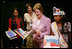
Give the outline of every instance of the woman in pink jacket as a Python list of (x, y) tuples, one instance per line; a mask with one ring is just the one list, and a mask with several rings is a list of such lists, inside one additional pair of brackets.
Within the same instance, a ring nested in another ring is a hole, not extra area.
[(35, 18), (33, 22), (32, 29), (36, 32), (33, 32), (33, 47), (36, 48), (43, 48), (43, 47), (44, 43), (43, 45), (44, 35), (49, 35), (50, 34), (50, 30), (51, 20), (48, 18), (44, 16), (46, 15), (43, 15), (43, 9), (41, 4), (39, 3), (35, 4), (35, 5), (33, 9), (35, 11), (37, 18)]

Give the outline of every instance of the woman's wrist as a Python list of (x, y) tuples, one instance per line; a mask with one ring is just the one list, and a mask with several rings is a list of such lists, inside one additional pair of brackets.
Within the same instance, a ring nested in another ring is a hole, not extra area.
[(8, 31), (11, 31), (11, 28), (9, 28)]

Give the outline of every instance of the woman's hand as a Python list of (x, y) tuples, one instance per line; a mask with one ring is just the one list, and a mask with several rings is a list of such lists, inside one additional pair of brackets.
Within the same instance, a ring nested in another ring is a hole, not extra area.
[(36, 30), (32, 30), (32, 33), (35, 34), (36, 34)]
[(11, 28), (9, 28), (8, 31), (11, 31)]
[(36, 31), (37, 36), (40, 36), (40, 32), (41, 31), (37, 30)]

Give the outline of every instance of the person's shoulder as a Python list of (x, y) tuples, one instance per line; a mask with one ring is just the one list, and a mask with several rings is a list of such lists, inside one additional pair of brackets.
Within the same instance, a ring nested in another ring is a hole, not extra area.
[(35, 13), (36, 12), (32, 12), (32, 17), (34, 17), (32, 18), (37, 17)]
[(48, 21), (52, 22), (51, 21), (51, 19), (47, 17)]
[(50, 24), (53, 25), (57, 23), (55, 21)]
[(36, 21), (37, 19), (37, 17), (35, 17), (34, 16), (33, 21)]
[(64, 25), (71, 25), (71, 23), (69, 22), (65, 22)]
[(70, 24), (72, 23), (68, 22), (66, 23)]
[(34, 10), (32, 13), (35, 14)]
[(30, 15), (29, 14), (29, 13), (25, 13), (24, 16)]
[(24, 13), (24, 15), (28, 14), (29, 13)]
[(51, 22), (51, 19), (48, 17), (44, 16), (46, 18), (44, 19)]

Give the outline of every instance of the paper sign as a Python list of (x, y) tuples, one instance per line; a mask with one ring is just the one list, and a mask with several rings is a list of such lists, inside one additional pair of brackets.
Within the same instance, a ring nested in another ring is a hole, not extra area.
[(44, 48), (60, 48), (59, 45), (59, 41), (58, 37), (55, 36), (51, 36), (47, 35), (49, 36), (45, 35), (44, 38)]

